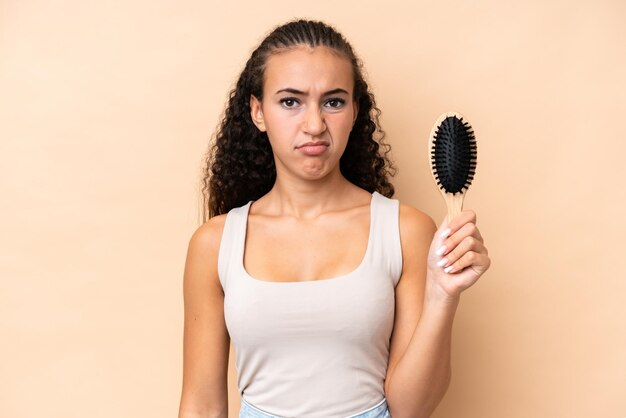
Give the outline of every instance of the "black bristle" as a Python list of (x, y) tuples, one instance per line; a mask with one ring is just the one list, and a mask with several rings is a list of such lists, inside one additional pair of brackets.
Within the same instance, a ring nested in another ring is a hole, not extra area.
[(470, 125), (461, 118), (453, 116), (447, 116), (439, 125), (436, 130), (431, 152), (433, 172), (440, 186), (445, 192), (453, 194), (460, 193), (469, 187), (474, 176), (476, 167), (477, 147), (473, 131)]

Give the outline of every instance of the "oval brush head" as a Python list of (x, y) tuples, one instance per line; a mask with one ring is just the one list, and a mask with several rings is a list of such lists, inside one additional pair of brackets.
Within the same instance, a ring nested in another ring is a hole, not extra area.
[(441, 115), (432, 128), (429, 141), (429, 159), (434, 179), (446, 202), (448, 213), (448, 222), (461, 211), (465, 194), (472, 181), (475, 174), (477, 162), (477, 145), (473, 130), (469, 123), (463, 120), (463, 116), (454, 112), (449, 112)]

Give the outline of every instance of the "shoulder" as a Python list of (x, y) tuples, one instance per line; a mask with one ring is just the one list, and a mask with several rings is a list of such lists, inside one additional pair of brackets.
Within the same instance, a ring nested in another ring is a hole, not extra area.
[(219, 215), (212, 218), (198, 227), (193, 233), (189, 241), (184, 272), (184, 285), (185, 299), (192, 301), (194, 294), (201, 294), (205, 295), (211, 290), (216, 294), (223, 294), (219, 280), (218, 269), (218, 258), (221, 239), (226, 215)]
[(424, 248), (428, 248), (437, 229), (435, 222), (429, 215), (409, 205), (400, 203), (399, 208), (399, 225), (403, 256), (406, 259), (413, 255)]
[(219, 248), (222, 235), (227, 214), (221, 214), (213, 217), (198, 227), (191, 236), (190, 242), (190, 246), (197, 247), (207, 250)]
[(428, 236), (429, 241), (437, 230), (437, 227), (433, 219), (427, 214), (407, 204), (399, 203), (399, 221), (401, 233), (402, 235), (403, 231), (406, 238), (417, 235)]
[(223, 230), (227, 215), (228, 214), (222, 214), (213, 217), (198, 227), (191, 237), (194, 239), (205, 244), (205, 245), (213, 243), (217, 239), (218, 243)]

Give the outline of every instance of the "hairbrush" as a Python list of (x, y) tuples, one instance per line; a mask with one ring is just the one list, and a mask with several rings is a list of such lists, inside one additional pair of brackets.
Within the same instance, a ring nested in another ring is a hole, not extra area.
[(433, 177), (445, 200), (448, 212), (448, 222), (461, 212), (466, 191), (470, 185), (475, 174), (477, 162), (477, 145), (473, 129), (468, 122), (464, 120), (461, 114), (453, 112), (449, 112), (441, 115), (432, 128), (428, 145), (429, 149), (429, 160)]

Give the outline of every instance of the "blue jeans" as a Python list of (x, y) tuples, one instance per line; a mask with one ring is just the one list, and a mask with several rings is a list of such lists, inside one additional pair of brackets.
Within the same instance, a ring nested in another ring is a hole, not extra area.
[[(248, 403), (242, 397), (239, 418), (282, 418), (267, 413)], [(346, 418), (391, 418), (385, 398), (380, 404), (369, 410), (357, 415), (353, 415)]]

